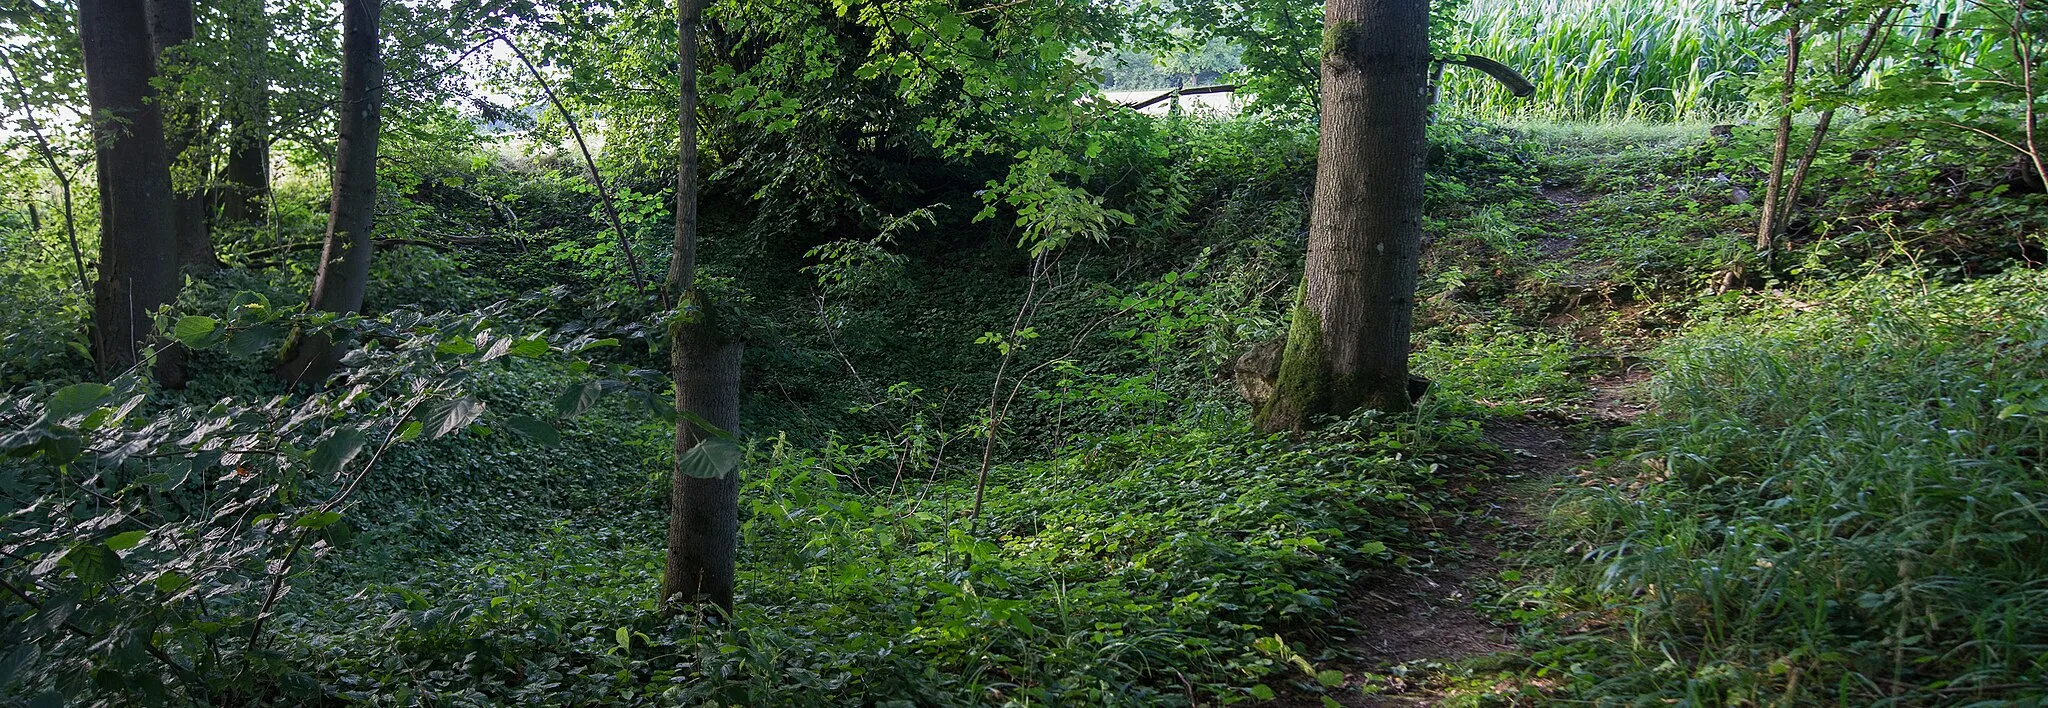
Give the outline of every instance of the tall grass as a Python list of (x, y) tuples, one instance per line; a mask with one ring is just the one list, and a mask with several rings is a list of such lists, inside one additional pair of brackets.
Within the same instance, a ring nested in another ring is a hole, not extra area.
[(2048, 273), (2023, 272), (1946, 287), (1894, 276), (1766, 305), (1775, 312), (1697, 328), (1663, 352), (1670, 369), (1657, 380), (1664, 418), (1640, 426), (1641, 452), (1606, 483), (1577, 493), (1559, 515), (1578, 529), (1587, 562), (1566, 573), (1548, 596), (1579, 598), (1584, 620), (1613, 625), (1552, 652), (1553, 665), (1573, 665), (1579, 691), (1610, 696), (1659, 697), (1706, 705), (1799, 703), (1916, 705), (2039, 700), (2048, 695), (2048, 328)]

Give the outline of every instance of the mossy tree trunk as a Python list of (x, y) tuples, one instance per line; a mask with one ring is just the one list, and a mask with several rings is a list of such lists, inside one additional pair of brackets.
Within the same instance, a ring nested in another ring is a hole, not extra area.
[(1402, 412), (1410, 407), (1407, 362), (1421, 241), (1423, 168), (1426, 155), (1427, 83), (1430, 61), (1427, 0), (1330, 0), (1325, 7), (1325, 35), (1321, 59), (1321, 134), (1306, 267), (1274, 395), (1258, 412), (1256, 423), (1263, 431), (1302, 430), (1318, 415), (1347, 413), (1363, 408)]
[(702, 8), (699, 0), (679, 0), (679, 115), (680, 147), (676, 205), (676, 229), (666, 287), (680, 310), (687, 313), (670, 326), (676, 410), (689, 413), (678, 420), (675, 440), (676, 466), (672, 472), (670, 508), (665, 565), (660, 592), (662, 612), (668, 615), (687, 603), (707, 603), (728, 611), (733, 607), (737, 541), (738, 470), (714, 478), (686, 475), (682, 461), (685, 454), (715, 434), (692, 420), (692, 416), (731, 434), (738, 435), (742, 343), (723, 328), (709, 297), (695, 286), (698, 245), (698, 192), (699, 180), (697, 60)]

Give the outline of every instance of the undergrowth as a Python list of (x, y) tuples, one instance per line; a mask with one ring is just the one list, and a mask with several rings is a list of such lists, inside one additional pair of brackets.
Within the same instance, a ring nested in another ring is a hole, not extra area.
[(1424, 428), (1365, 417), (1345, 421), (1300, 442), (1254, 435), (1227, 421), (1105, 435), (1052, 460), (1004, 467), (993, 476), (979, 534), (963, 513), (973, 494), (967, 480), (907, 483), (892, 491), (850, 488), (845, 472), (865, 461), (769, 441), (752, 450), (745, 490), (739, 613), (729, 620), (704, 616), (654, 623), (651, 588), (660, 571), (658, 499), (628, 478), (611, 494), (642, 498), (612, 518), (566, 520), (421, 566), (412, 576), (372, 585), (340, 603), (334, 583), (308, 603), (325, 608), (295, 635), (296, 664), (350, 700), (404, 704), (408, 701), (793, 705), (825, 703), (1174, 705), (1241, 701), (1288, 687), (1312, 691), (1322, 670), (1305, 651), (1351, 631), (1338, 607), (1362, 572), (1397, 569), (1436, 543), (1413, 527), (1448, 501), (1432, 460), (1473, 438), (1470, 426)]
[(1850, 284), (1732, 300), (1659, 351), (1667, 367), (1655, 386), (1662, 415), (1634, 426), (1625, 439), (1631, 450), (1567, 493), (1555, 517), (1575, 556), (1550, 583), (1528, 591), (1527, 599), (1552, 612), (1550, 647), (1537, 656), (1576, 696), (1599, 699), (1663, 699), (1695, 704), (2030, 704), (2048, 695), (2048, 515), (2048, 474), (2048, 277), (2035, 270), (1954, 283), (1922, 273), (1870, 277)]

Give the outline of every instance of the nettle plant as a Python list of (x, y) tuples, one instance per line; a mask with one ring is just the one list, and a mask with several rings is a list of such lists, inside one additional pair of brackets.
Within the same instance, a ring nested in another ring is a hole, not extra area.
[(500, 329), (510, 302), (468, 313), (427, 315), (401, 311), (377, 317), (306, 315), (271, 307), (261, 296), (243, 295), (224, 319), (194, 315), (178, 320), (169, 332), (184, 347), (248, 357), (271, 351), (296, 330), (325, 330), (356, 343), (339, 384), (316, 393), (201, 403), (156, 403), (153, 384), (133, 372), (106, 384), (90, 382), (0, 397), (0, 569), (0, 697), (51, 705), (121, 695), (153, 704), (178, 701), (215, 702), (264, 695), (319, 695), (311, 678), (292, 672), (265, 629), (295, 579), (346, 540), (352, 494), (396, 445), (497, 428), (546, 443), (559, 437), (550, 420), (489, 410), (468, 388), (480, 373), (514, 359), (562, 360), (605, 341), (585, 336), (562, 342)]

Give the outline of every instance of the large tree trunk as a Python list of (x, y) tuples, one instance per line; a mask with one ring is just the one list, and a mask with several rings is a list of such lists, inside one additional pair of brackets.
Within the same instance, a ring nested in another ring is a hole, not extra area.
[[(732, 434), (737, 434), (742, 342), (723, 331), (708, 297), (694, 288), (698, 230), (697, 36), (701, 20), (700, 0), (681, 0), (679, 9), (680, 95), (679, 109), (680, 155), (676, 202), (676, 230), (666, 286), (677, 306), (695, 312), (671, 325), (672, 363), (678, 408)], [(685, 453), (708, 438), (711, 433), (684, 416), (677, 424), (675, 451), (679, 461), (672, 478), (666, 561), (660, 594), (664, 614), (672, 613), (683, 603), (709, 603), (729, 611), (733, 604), (737, 536), (738, 470), (711, 478), (686, 475), (680, 461)]]
[(1411, 406), (1407, 367), (1412, 312), (1421, 245), (1423, 168), (1426, 154), (1427, 78), (1430, 61), (1427, 0), (1330, 0), (1325, 7), (1325, 37), (1321, 62), (1321, 133), (1306, 266), (1274, 396), (1258, 413), (1257, 425), (1264, 430), (1302, 430), (1315, 415), (1347, 413), (1364, 407), (1397, 413)]
[[(211, 172), (207, 157), (197, 146), (202, 119), (199, 103), (174, 91), (158, 101), (165, 110), (166, 150), (173, 172), (174, 216), (179, 267), (202, 273), (214, 271), (219, 265), (211, 242), (206, 215), (205, 184)], [(146, 0), (152, 46), (159, 72), (181, 84), (192, 63), (179, 47), (190, 41), (197, 32), (192, 0)]]
[[(96, 147), (96, 173), (100, 191), (101, 237), (99, 279), (94, 289), (94, 358), (103, 374), (117, 374), (143, 360), (153, 339), (153, 312), (175, 300), (181, 283), (176, 267), (175, 217), (162, 121), (151, 86), (155, 68), (143, 0), (80, 0), (79, 27)], [(183, 381), (174, 350), (157, 356), (156, 375), (168, 386)]]
[(235, 48), (241, 59), (238, 75), (241, 85), (236, 88), (230, 108), (232, 124), (219, 194), (222, 223), (248, 225), (266, 222), (266, 204), (269, 194), (269, 104), (267, 55), (271, 23), (260, 2), (249, 2), (237, 7), (234, 31)]
[[(378, 49), (381, 0), (346, 0), (343, 4), (341, 103), (337, 106), (338, 134), (329, 218), (323, 251), (310, 299), (313, 309), (344, 314), (358, 312), (364, 303), (373, 251), (372, 228), (374, 223), (377, 179), (376, 169), (383, 89), (382, 64)], [(338, 365), (342, 353), (336, 342), (322, 333), (302, 339), (289, 361), (279, 368), (279, 376), (289, 383), (322, 384)]]

